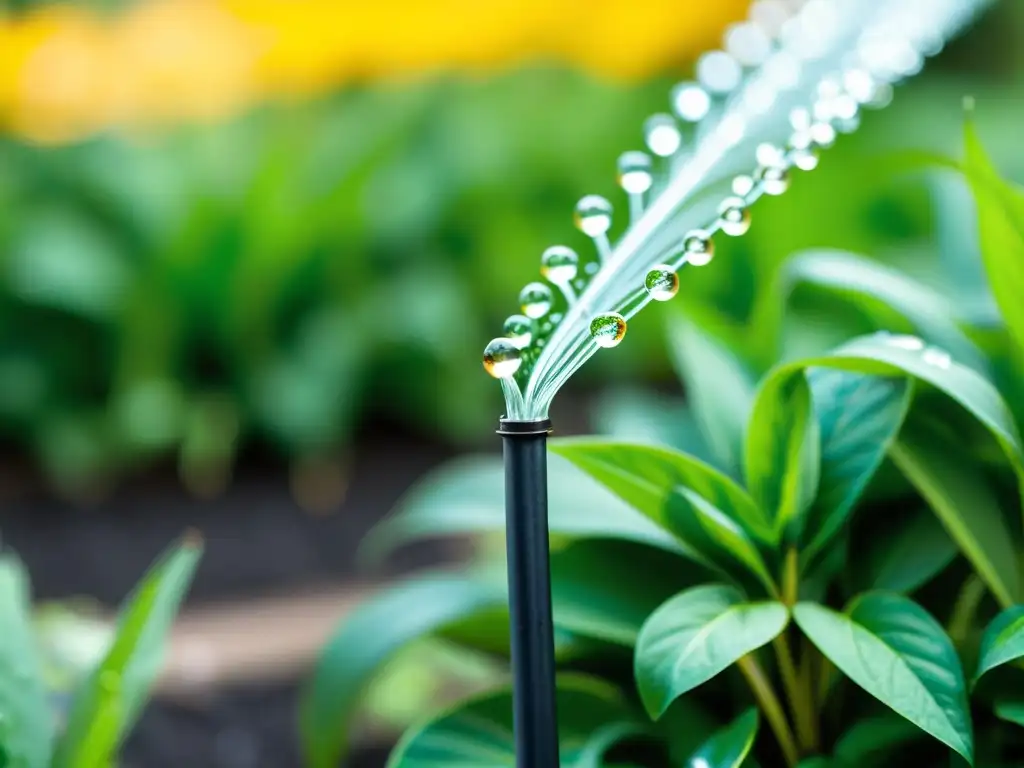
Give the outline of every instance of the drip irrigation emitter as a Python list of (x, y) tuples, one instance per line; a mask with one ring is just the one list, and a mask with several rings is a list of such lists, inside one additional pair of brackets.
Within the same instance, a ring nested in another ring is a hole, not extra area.
[(541, 281), (530, 282), (519, 295), (520, 313), (507, 318), (503, 336), (490, 341), (484, 352), (484, 368), (501, 382), (507, 409), (498, 429), (504, 444), (513, 706), (518, 768), (557, 768), (559, 764), (554, 645), (548, 536), (546, 446), (551, 427), (548, 410), (559, 388), (598, 350), (616, 347), (624, 338), (630, 320), (651, 301), (669, 301), (678, 294), (680, 270), (709, 264), (714, 259), (714, 236), (743, 236), (751, 225), (750, 208), (762, 195), (777, 196), (787, 191), (793, 171), (811, 171), (819, 164), (819, 153), (859, 127), (863, 110), (886, 107), (892, 99), (894, 86), (920, 72), (927, 58), (934, 55), (993, 0), (754, 0), (747, 19), (727, 29), (722, 48), (699, 57), (694, 81), (679, 84), (671, 91), (671, 111), (651, 116), (643, 126), (647, 151), (627, 151), (618, 160), (618, 180), (628, 199), (629, 225), (612, 243), (613, 205), (604, 197), (588, 194), (576, 205), (575, 224), (594, 244), (594, 255), (585, 259), (566, 245), (551, 246), (541, 255)]

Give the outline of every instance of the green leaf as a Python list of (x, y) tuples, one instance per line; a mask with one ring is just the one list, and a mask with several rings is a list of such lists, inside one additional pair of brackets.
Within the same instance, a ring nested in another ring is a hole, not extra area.
[[(406, 543), (422, 538), (486, 532), (504, 532), (505, 526), (504, 470), (501, 457), (469, 457), (451, 462), (421, 480), (405, 497), (392, 515), (372, 531), (362, 545), (360, 557), (373, 562)], [(674, 537), (611, 493), (563, 458), (552, 456), (549, 460), (549, 526), (551, 533), (581, 538), (626, 539), (676, 551), (680, 548)]]
[(813, 415), (810, 389), (802, 371), (789, 376), (767, 378), (758, 392), (747, 432), (745, 467), (747, 486), (752, 496), (771, 519), (776, 542), (787, 529), (793, 528), (787, 539), (792, 541), (797, 538), (804, 513), (814, 499), (818, 489), (820, 458), (819, 426)]
[(3, 727), (0, 732), (0, 763), (7, 765), (22, 765), (26, 768), (46, 768), (49, 762), (53, 736), (53, 716), (49, 708), (30, 618), (31, 602), (28, 577), (20, 561), (13, 554), (5, 553), (0, 556), (0, 634), (0, 710), (3, 714)]
[(1003, 611), (989, 624), (982, 638), (977, 671), (974, 676), (975, 681), (992, 669), (1024, 657), (1024, 606), (1018, 605)]
[(665, 603), (644, 624), (636, 646), (634, 671), (642, 701), (649, 714), (655, 718), (660, 717), (674, 700), (714, 677), (744, 656), (770, 642), (782, 632), (790, 619), (786, 607), (777, 602), (749, 603), (737, 589), (724, 585), (706, 585), (685, 591)]
[(804, 534), (805, 545), (800, 553), (806, 562), (828, 545), (845, 524), (868, 484), (882, 463), (905, 418), (912, 395), (912, 384), (906, 379), (873, 376), (828, 368), (812, 368), (807, 373), (820, 433), (821, 465), (817, 496), (808, 513)]
[(934, 514), (927, 510), (914, 511), (908, 518), (893, 520), (888, 517), (884, 523), (884, 536), (878, 531), (872, 531), (866, 545), (868, 549), (864, 556), (868, 572), (867, 583), (871, 589), (904, 593), (910, 593), (927, 583), (947, 567), (956, 557), (958, 548)]
[(593, 410), (597, 432), (615, 439), (648, 444), (653, 443), (669, 447), (707, 459), (708, 451), (697, 429), (693, 414), (680, 397), (660, 394), (640, 387), (617, 386), (600, 395)]
[(732, 723), (714, 734), (696, 751), (686, 764), (686, 768), (740, 768), (752, 748), (758, 729), (758, 710), (749, 709)]
[(663, 448), (589, 438), (571, 438), (552, 441), (551, 450), (563, 456), (663, 528), (667, 526), (665, 519), (665, 501), (675, 489), (684, 488), (696, 493), (740, 525), (758, 541), (769, 542), (773, 539), (770, 523), (747, 493), (731, 479), (713, 468), (685, 454)]
[(1004, 608), (1020, 600), (1020, 578), (1014, 547), (1014, 539), (996, 499), (981, 473), (960, 458), (954, 445), (946, 444), (942, 439), (921, 430), (908, 427), (890, 451), (896, 464), (928, 502), (950, 535)]
[[(512, 692), (506, 689), (471, 700), (406, 734), (395, 749), (388, 762), (388, 768), (504, 768), (516, 765), (515, 746), (512, 727)], [(644, 728), (615, 691), (604, 684), (588, 678), (566, 676), (558, 682), (557, 704), (560, 747), (559, 761), (562, 768), (601, 768), (603, 754), (616, 740), (645, 732)]]
[(345, 619), (321, 651), (311, 679), (303, 692), (300, 705), (300, 728), (302, 745), (307, 764), (313, 768), (335, 768), (345, 752), (348, 736), (346, 720), (350, 717), (367, 685), (386, 660), (408, 643), (469, 615), (504, 605), (506, 599), (504, 585), (499, 581), (477, 577), (434, 574), (404, 582), (388, 589), (362, 604)]
[(754, 399), (755, 381), (740, 360), (725, 346), (678, 312), (670, 315), (668, 329), (669, 350), (676, 369), (685, 385), (687, 400), (690, 404), (704, 441), (727, 474), (739, 477), (743, 448), (743, 435)]
[[(985, 357), (959, 328), (949, 310), (949, 301), (947, 297), (890, 266), (844, 251), (828, 249), (816, 249), (795, 254), (785, 264), (778, 277), (782, 284), (772, 295), (772, 300), (777, 301), (776, 296), (788, 297), (797, 284), (804, 283), (840, 294), (837, 298), (850, 302), (881, 323), (885, 320), (876, 309), (880, 304), (904, 317), (916, 331), (929, 341), (944, 348), (958, 360), (977, 370), (985, 370)], [(776, 313), (781, 310), (777, 304), (770, 309)]]
[(1024, 701), (1009, 699), (1001, 699), (996, 702), (994, 706), (994, 712), (996, 716), (1003, 720), (1020, 726), (1024, 726)]
[(875, 592), (857, 597), (843, 614), (813, 603), (800, 603), (794, 609), (794, 618), (801, 629), (821, 652), (860, 687), (905, 718), (964, 756), (969, 762), (973, 761), (973, 739), (964, 679), (959, 659), (951, 641), (933, 617), (915, 603), (899, 595)]
[(663, 602), (682, 589), (707, 580), (710, 574), (705, 568), (669, 552), (648, 546), (621, 541), (577, 541), (554, 553), (551, 559), (552, 597), (556, 627), (576, 635), (633, 649), (643, 623)]
[(1003, 181), (985, 152), (972, 122), (968, 120), (965, 125), (965, 151), (964, 169), (977, 203), (981, 251), (990, 286), (1007, 327), (1020, 350), (1024, 351), (1024, 304), (1020, 301), (1024, 293), (1024, 196), (1019, 189)]
[[(741, 527), (728, 516), (694, 492), (687, 489), (677, 489), (665, 503), (664, 516), (665, 524), (692, 550), (694, 559), (707, 565), (744, 587), (753, 590), (763, 587), (769, 595), (778, 597), (778, 588), (760, 552)], [(756, 583), (749, 579), (750, 574), (756, 578)]]
[(166, 639), (191, 582), (202, 552), (202, 544), (196, 535), (188, 535), (183, 542), (169, 550), (154, 564), (121, 609), (112, 645), (104, 658), (75, 694), (66, 728), (58, 743), (53, 763), (56, 768), (105, 768), (114, 759), (121, 744), (134, 726), (144, 707), (162, 665)]
[(905, 719), (889, 716), (872, 718), (860, 721), (843, 734), (837, 742), (834, 751), (835, 756), (846, 766), (854, 767), (867, 765), (875, 765), (883, 754), (894, 748), (915, 740), (922, 736), (921, 730)]

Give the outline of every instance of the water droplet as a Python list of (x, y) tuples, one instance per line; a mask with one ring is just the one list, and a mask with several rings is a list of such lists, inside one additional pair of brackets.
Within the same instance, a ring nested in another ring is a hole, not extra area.
[(756, 159), (759, 165), (764, 166), (769, 166), (780, 165), (784, 163), (784, 153), (782, 149), (771, 143), (766, 142), (758, 145), (755, 154)]
[(604, 348), (611, 348), (617, 346), (625, 336), (627, 325), (626, 321), (620, 314), (613, 312), (598, 314), (592, 321), (590, 327), (591, 335), (597, 345)]
[(654, 114), (645, 122), (643, 131), (646, 143), (653, 154), (662, 157), (668, 157), (674, 154), (680, 148), (682, 141), (682, 135), (676, 121), (669, 114)]
[(549, 319), (552, 324), (556, 324), (560, 322), (563, 318), (563, 313), (559, 312), (551, 314)]
[(886, 343), (891, 346), (910, 351), (922, 351), (925, 347), (924, 341), (917, 336), (909, 335), (886, 335)]
[(683, 245), (686, 256), (686, 262), (694, 266), (704, 266), (712, 261), (714, 254), (714, 244), (707, 232), (700, 230), (695, 230), (687, 234), (683, 241)]
[(578, 270), (579, 257), (575, 251), (565, 246), (557, 245), (549, 247), (543, 254), (541, 261), (541, 272), (544, 277), (554, 284), (567, 284), (576, 277)]
[(696, 66), (697, 77), (702, 86), (711, 93), (724, 95), (734, 91), (739, 85), (742, 78), (742, 68), (737, 60), (724, 51), (712, 51), (702, 55), (699, 59)]
[(725, 50), (742, 65), (748, 67), (754, 67), (763, 63), (771, 53), (772, 45), (770, 37), (760, 26), (753, 22), (748, 21), (733, 25), (727, 31), (725, 37)]
[(600, 268), (600, 264), (597, 262), (590, 262), (585, 265), (584, 271), (589, 275), (593, 275), (597, 273)]
[[(577, 278), (573, 283), (574, 288), (578, 291), (581, 291), (585, 288), (586, 284), (585, 280), (582, 278)], [(590, 274), (590, 263), (584, 269)]]
[(832, 125), (826, 122), (816, 122), (810, 127), (809, 132), (811, 138), (815, 145), (821, 148), (827, 149), (834, 145), (836, 138), (836, 131)]
[(809, 110), (800, 106), (791, 111), (790, 116), (790, 125), (796, 131), (807, 131), (810, 127), (813, 121)]
[(952, 357), (945, 351), (935, 347), (929, 347), (923, 353), (922, 358), (925, 363), (943, 369), (949, 369), (952, 364)]
[(852, 68), (843, 73), (843, 84), (845, 91), (862, 104), (870, 103), (876, 91), (876, 83), (869, 72), (863, 69), (857, 68)]
[(789, 186), (789, 175), (788, 171), (785, 167), (776, 165), (770, 165), (759, 168), (757, 174), (757, 179), (767, 195), (777, 196), (785, 193)]
[(532, 340), (533, 336), (533, 324), (530, 318), (523, 315), (512, 315), (506, 321), (504, 325), (504, 333), (517, 348), (522, 349), (528, 347)]
[(711, 99), (709, 95), (699, 84), (691, 82), (679, 83), (673, 90), (671, 96), (671, 101), (676, 113), (686, 122), (696, 123), (702, 120), (708, 113), (711, 107)]
[(593, 238), (605, 235), (611, 227), (613, 209), (611, 203), (603, 197), (596, 195), (587, 195), (578, 202), (575, 211), (575, 222), (578, 229), (588, 236)]
[(719, 208), (719, 225), (723, 232), (730, 236), (742, 236), (750, 229), (751, 217), (743, 198), (739, 197), (730, 197), (725, 199)]
[(731, 186), (733, 194), (741, 198), (744, 198), (753, 191), (755, 184), (754, 179), (748, 175), (738, 175), (733, 180)]
[(793, 164), (798, 168), (805, 171), (815, 170), (819, 163), (819, 156), (815, 150), (808, 148), (802, 148), (793, 150), (792, 156)]
[(526, 285), (520, 295), (520, 304), (522, 311), (528, 318), (535, 319), (542, 317), (550, 311), (552, 304), (552, 293), (550, 288), (543, 283), (536, 282)]
[(647, 274), (645, 281), (645, 287), (651, 298), (657, 301), (667, 301), (671, 299), (678, 293), (679, 285), (679, 277), (671, 267), (664, 265), (659, 265), (652, 268)]
[(508, 338), (499, 338), (491, 341), (485, 348), (483, 359), (484, 368), (492, 376), (499, 379), (512, 377), (520, 368), (522, 361), (522, 351)]
[(553, 326), (552, 322), (548, 319), (543, 322), (540, 327), (541, 334), (548, 334), (553, 330)]
[(635, 151), (629, 151), (621, 155), (618, 161), (618, 181), (623, 190), (629, 194), (642, 194), (648, 191), (653, 183), (652, 164), (650, 156), (643, 152)]

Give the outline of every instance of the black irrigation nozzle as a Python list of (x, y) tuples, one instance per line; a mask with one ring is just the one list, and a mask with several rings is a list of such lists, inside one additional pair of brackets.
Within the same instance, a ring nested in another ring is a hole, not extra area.
[(554, 637), (551, 597), (547, 485), (547, 437), (552, 429), (550, 420), (520, 421), (502, 419), (498, 432), (503, 438), (506, 492), (506, 515), (515, 738), (518, 768), (559, 768), (556, 699)]

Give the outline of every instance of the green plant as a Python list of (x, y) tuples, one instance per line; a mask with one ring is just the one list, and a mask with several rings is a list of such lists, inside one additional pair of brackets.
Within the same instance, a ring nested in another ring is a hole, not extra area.
[[(977, 765), (992, 768), (1015, 765), (1023, 747), (1020, 658), (1024, 655), (1024, 531), (1020, 493), (1024, 456), (1019, 430), (1024, 376), (1017, 286), (1024, 252), (1024, 194), (998, 178), (968, 125), (966, 159), (952, 165), (968, 180), (977, 202), (981, 249), (1003, 320), (997, 325), (962, 325), (941, 294), (892, 269), (842, 252), (805, 252), (784, 265), (756, 317), (773, 328), (779, 359), (755, 387), (751, 364), (690, 320), (674, 316), (671, 337), (690, 400), (620, 403), (614, 421), (662, 445), (607, 438), (568, 438), (553, 442), (551, 509), (553, 591), (561, 678), (562, 765), (815, 766)], [(501, 656), (508, 648), (502, 569), (490, 558), (466, 575), (438, 575), (397, 586), (362, 607), (325, 649), (304, 701), (301, 724), (310, 767), (335, 766), (347, 736), (336, 725), (356, 707), (360, 689), (391, 651), (428, 632), (475, 652)], [(501, 531), (500, 467), (486, 458), (447, 468), (412, 493), (405, 506), (366, 543), (370, 558), (415, 537)], [(409, 731), (393, 754), (391, 766), (512, 764), (509, 691), (505, 688), (465, 703)], [(831, 339), (806, 333), (834, 320), (860, 334), (828, 350)], [(798, 319), (794, 284), (829, 310)]]
[(157, 560), (121, 609), (116, 627), (98, 662), (75, 682), (69, 701), (59, 703), (60, 716), (55, 713), (47, 683), (43, 660), (33, 632), (28, 576), (18, 559), (8, 552), (0, 556), (0, 702), (0, 765), (23, 768), (101, 768), (115, 764), (120, 748), (140, 716), (161, 665), (166, 636), (190, 584), (201, 553), (201, 542), (191, 534)]

